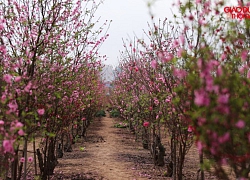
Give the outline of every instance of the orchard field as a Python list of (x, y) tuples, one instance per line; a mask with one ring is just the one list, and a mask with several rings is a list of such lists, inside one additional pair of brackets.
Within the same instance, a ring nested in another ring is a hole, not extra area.
[(124, 48), (121, 53), (119, 65), (116, 69), (115, 78), (108, 89), (102, 77), (103, 62), (107, 56), (99, 54), (99, 49), (108, 37), (109, 20), (102, 24), (93, 17), (101, 3), (94, 0), (17, 0), (0, 0), (0, 150), (0, 178), (15, 180), (38, 179), (44, 180), (51, 179), (149, 179), (200, 180), (211, 179), (226, 180), (230, 179), (245, 180), (250, 179), (250, 66), (249, 62), (250, 32), (250, 2), (239, 0), (237, 7), (228, 7), (227, 1), (219, 0), (208, 1), (202, 0), (190, 0), (176, 1), (175, 5), (179, 10), (179, 15), (174, 15), (174, 22), (164, 18), (156, 23), (152, 16), (152, 22), (145, 31), (145, 38), (124, 42)]

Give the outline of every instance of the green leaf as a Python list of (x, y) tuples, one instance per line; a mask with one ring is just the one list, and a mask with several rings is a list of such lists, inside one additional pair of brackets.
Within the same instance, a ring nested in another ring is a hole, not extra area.
[(85, 149), (85, 147), (80, 147), (80, 151), (84, 151)]
[(55, 96), (59, 99), (61, 99), (61, 96), (59, 92), (55, 92)]
[(47, 132), (46, 135), (50, 137), (55, 137), (56, 135), (56, 134), (51, 132)]

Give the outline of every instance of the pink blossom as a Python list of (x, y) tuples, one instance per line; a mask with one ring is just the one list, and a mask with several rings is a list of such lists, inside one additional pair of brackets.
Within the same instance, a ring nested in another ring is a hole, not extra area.
[(87, 119), (84, 117), (83, 116), (82, 121), (85, 121)]
[(223, 165), (227, 165), (227, 159), (226, 158), (222, 158), (221, 161), (222, 166)]
[(15, 76), (15, 82), (19, 82), (21, 80), (21, 76), (17, 76), (16, 78)]
[(12, 153), (14, 152), (13, 143), (15, 141), (11, 140), (3, 140), (3, 144), (4, 152), (7, 153), (7, 152)]
[(1, 98), (1, 100), (3, 103), (6, 99), (6, 95), (4, 93)]
[(245, 127), (245, 122), (243, 120), (239, 120), (235, 125), (237, 128), (241, 129)]
[(0, 52), (4, 55), (5, 55), (7, 51), (6, 52), (6, 47), (4, 45), (0, 45)]
[(184, 45), (185, 41), (185, 37), (186, 36), (183, 35), (179, 36), (179, 40), (182, 45)]
[(7, 74), (3, 75), (3, 77), (4, 81), (10, 84), (11, 83), (12, 75), (8, 74)]
[(21, 157), (20, 160), (21, 163), (24, 163), (25, 162), (25, 158), (23, 157)]
[(211, 132), (211, 136), (213, 139), (217, 139), (218, 137), (218, 136), (217, 132)]
[(27, 85), (24, 89), (25, 92), (29, 92), (31, 88), (32, 84), (29, 80), (29, 83)]
[(173, 43), (173, 47), (175, 48), (179, 46), (179, 41), (178, 40), (174, 40)]
[(201, 126), (206, 122), (206, 118), (204, 118), (200, 117), (199, 119), (198, 117), (198, 125)]
[(20, 89), (16, 89), (17, 96), (18, 94), (20, 97), (21, 93), (21, 90)]
[(171, 53), (168, 54), (163, 58), (162, 59), (163, 62), (165, 63), (170, 61), (174, 58), (173, 54), (169, 54)]
[(219, 93), (219, 86), (218, 85), (214, 85), (213, 87), (213, 91), (217, 94)]
[(162, 81), (164, 84), (165, 81), (163, 77), (159, 77), (161, 78), (158, 78), (158, 80)]
[(203, 153), (202, 152), (203, 146), (201, 141), (197, 141), (197, 143), (196, 144), (199, 151), (199, 154)]
[(8, 105), (8, 106), (12, 112), (15, 112), (18, 108), (18, 106), (15, 100), (11, 101)]
[(163, 56), (164, 58), (163, 52), (159, 51), (157, 53), (158, 58), (163, 59)]
[(4, 125), (4, 121), (2, 120), (0, 120), (0, 125)]
[(247, 74), (247, 78), (249, 78), (250, 80), (250, 71), (248, 71)]
[(228, 132), (227, 131), (224, 135), (219, 137), (218, 139), (219, 143), (224, 143), (228, 141), (229, 141), (230, 137), (230, 133)]
[(158, 99), (154, 99), (154, 102), (157, 106), (159, 104), (159, 100)]
[(177, 53), (178, 58), (179, 57), (182, 57), (183, 49), (180, 48)]
[(223, 74), (222, 67), (220, 66), (218, 66), (217, 71), (217, 75), (220, 76)]
[(227, 57), (225, 53), (224, 52), (221, 56), (221, 59), (222, 61), (226, 59)]
[(149, 111), (152, 111), (153, 109), (153, 107), (151, 105), (149, 108)]
[(199, 17), (198, 23), (201, 25), (205, 25), (205, 18), (201, 17), (200, 19)]
[(151, 63), (152, 68), (155, 69), (157, 68), (157, 61), (155, 60), (154, 59)]
[(187, 132), (188, 131), (189, 132), (193, 132), (194, 131), (194, 127), (190, 125), (189, 124)]
[(204, 4), (205, 9), (207, 9), (211, 6), (211, 2), (210, 1), (206, 1)]
[(243, 50), (241, 53), (241, 57), (242, 61), (245, 61), (247, 59), (248, 51), (247, 50)]
[(149, 127), (150, 123), (148, 122), (144, 122), (143, 125), (145, 127)]
[(213, 91), (214, 88), (213, 83), (213, 78), (210, 76), (206, 76), (206, 90), (209, 92)]
[(239, 180), (247, 180), (247, 178), (241, 177), (240, 176)]
[(218, 103), (223, 104), (227, 104), (229, 100), (229, 94), (221, 94), (223, 95), (219, 95), (218, 99)]
[(197, 66), (200, 68), (198, 69), (202, 69), (202, 63), (203, 63), (201, 58), (200, 57), (197, 61)]
[(38, 109), (37, 111), (39, 115), (43, 115), (45, 111), (44, 109)]
[(183, 79), (187, 74), (188, 73), (184, 70), (174, 68), (173, 73), (173, 74), (179, 78), (179, 79)]
[(20, 128), (24, 126), (23, 125), (21, 122), (17, 122), (15, 125), (16, 128)]
[(238, 69), (241, 74), (243, 74), (245, 70), (245, 67), (239, 67)]
[(33, 160), (33, 158), (32, 157), (28, 157), (28, 162), (32, 162)]
[(4, 28), (3, 24), (1, 22), (0, 26), (0, 30), (1, 32)]
[(215, 146), (211, 146), (213, 147), (210, 147), (210, 151), (212, 155), (214, 155), (218, 152), (217, 151)]
[(165, 102), (167, 102), (167, 103), (171, 101), (170, 99), (166, 99)]
[(216, 108), (217, 110), (217, 111), (223, 114), (229, 114), (230, 110), (228, 105), (220, 105)]
[(194, 103), (199, 106), (208, 106), (210, 104), (210, 100), (207, 94), (204, 90), (200, 89), (202, 90), (196, 90), (194, 91), (195, 97)]
[(228, 93), (229, 92), (228, 88), (223, 88), (222, 91), (222, 93)]
[(18, 132), (18, 135), (23, 136), (25, 134), (23, 130), (21, 128)]

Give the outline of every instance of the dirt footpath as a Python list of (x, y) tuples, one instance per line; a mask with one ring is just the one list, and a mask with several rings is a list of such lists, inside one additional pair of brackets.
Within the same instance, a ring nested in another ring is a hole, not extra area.
[[(87, 131), (87, 139), (79, 139), (77, 143), (73, 145), (73, 152), (64, 153), (63, 158), (59, 159), (59, 163), (55, 170), (55, 175), (51, 177), (51, 180), (143, 180), (147, 179), (158, 180), (171, 180), (172, 178), (163, 176), (166, 172), (166, 167), (154, 167), (149, 151), (142, 148), (141, 142), (136, 142), (135, 137), (127, 128), (115, 128), (114, 125), (120, 122), (112, 118), (105, 117), (100, 120), (94, 120)], [(199, 168), (197, 147), (193, 146), (190, 150), (186, 157), (185, 166), (183, 170), (183, 179), (188, 180), (193, 180), (197, 179), (197, 171)], [(219, 179), (207, 172), (205, 174), (205, 179), (215, 180)], [(167, 142), (167, 140), (163, 138), (163, 142)]]
[[(149, 156), (148, 151), (141, 148), (133, 143), (134, 139), (133, 135), (130, 135), (127, 129), (114, 128), (114, 119), (105, 117), (100, 120), (95, 120), (90, 126), (87, 132), (87, 140), (78, 139), (79, 142), (75, 144), (73, 148), (73, 152), (65, 153), (62, 159), (59, 159), (59, 163), (55, 171), (56, 177), (51, 179), (92, 179), (125, 180), (133, 180), (146, 179), (151, 178), (145, 172), (141, 172), (137, 170), (137, 164), (141, 162), (138, 161), (147, 161), (141, 155)], [(128, 134), (124, 134), (125, 130)], [(148, 158), (149, 164), (150, 162), (150, 158)]]

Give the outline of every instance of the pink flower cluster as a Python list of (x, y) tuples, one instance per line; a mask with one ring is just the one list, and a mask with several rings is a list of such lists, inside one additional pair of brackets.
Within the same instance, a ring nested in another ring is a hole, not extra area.
[(150, 123), (148, 122), (144, 122), (143, 125), (145, 127), (149, 127)]
[(14, 144), (14, 140), (3, 140), (3, 141), (2, 145), (4, 149), (4, 153), (12, 153), (10, 154), (14, 153), (14, 146), (13, 148)]
[[(33, 157), (28, 157), (28, 162), (31, 162), (29, 163), (33, 162)], [(23, 157), (21, 157), (20, 160), (21, 163), (24, 163), (25, 162), (25, 158)]]

